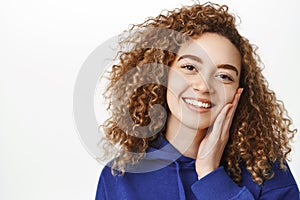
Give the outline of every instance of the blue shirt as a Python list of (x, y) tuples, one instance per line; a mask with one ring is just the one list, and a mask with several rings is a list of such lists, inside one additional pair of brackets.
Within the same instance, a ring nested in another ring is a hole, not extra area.
[(287, 170), (280, 170), (278, 166), (274, 164), (273, 168), (275, 175), (271, 180), (267, 180), (260, 186), (252, 180), (251, 175), (244, 166), (242, 170), (242, 182), (238, 185), (228, 176), (223, 167), (218, 168), (206, 176), (199, 180), (195, 169), (195, 159), (190, 158), (183, 156), (165, 139), (161, 139), (160, 148), (148, 148), (146, 157), (140, 161), (137, 165), (127, 167), (124, 176), (116, 175), (114, 177), (111, 173), (110, 163), (103, 168), (98, 185), (96, 196), (96, 200), (170, 200), (203, 200), (221, 200), (229, 199), (250, 200), (254, 199), (269, 200), (299, 200), (299, 190), (291, 172), (287, 165)]

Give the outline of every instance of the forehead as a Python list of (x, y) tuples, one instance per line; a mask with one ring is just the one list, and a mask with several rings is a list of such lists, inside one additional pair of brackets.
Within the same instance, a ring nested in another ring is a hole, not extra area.
[(215, 65), (228, 64), (232, 65), (236, 67), (240, 70), (241, 66), (241, 56), (237, 48), (225, 37), (215, 33), (205, 33), (199, 37), (188, 42), (181, 46), (178, 52), (178, 56), (189, 55), (193, 55), (199, 57), (205, 63), (210, 63)]

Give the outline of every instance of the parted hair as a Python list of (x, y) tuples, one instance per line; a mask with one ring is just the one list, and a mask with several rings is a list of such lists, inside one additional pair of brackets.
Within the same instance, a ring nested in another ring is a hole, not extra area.
[(112, 171), (116, 170), (125, 173), (126, 164), (135, 164), (144, 156), (148, 147), (152, 146), (155, 139), (160, 136), (164, 136), (166, 124), (165, 123), (169, 110), (166, 100), (166, 83), (168, 75), (168, 68), (159, 66), (171, 66), (181, 45), (190, 39), (194, 39), (207, 32), (216, 33), (229, 39), (239, 51), (241, 56), (241, 67), (240, 86), (244, 89), (234, 116), (230, 130), (229, 140), (223, 154), (221, 163), (231, 178), (238, 184), (241, 180), (241, 165), (244, 165), (251, 174), (254, 181), (258, 184), (262, 184), (264, 180), (271, 179), (274, 175), (271, 167), (275, 164), (279, 164), (280, 168), (284, 170), (287, 157), (291, 150), (290, 142), (297, 130), (292, 128), (292, 122), (282, 102), (277, 99), (275, 93), (268, 88), (268, 83), (262, 73), (262, 63), (256, 52), (257, 48), (239, 33), (237, 29), (236, 16), (230, 13), (227, 6), (210, 3), (201, 4), (197, 3), (190, 6), (185, 6), (171, 11), (165, 10), (156, 17), (149, 18), (140, 24), (132, 25), (127, 32), (127, 36), (120, 39), (119, 45), (124, 49), (119, 51), (117, 64), (113, 64), (108, 76), (109, 82), (104, 94), (108, 102), (108, 109), (110, 116), (101, 126), (105, 134), (105, 138), (102, 144), (108, 154), (113, 146), (115, 150)]

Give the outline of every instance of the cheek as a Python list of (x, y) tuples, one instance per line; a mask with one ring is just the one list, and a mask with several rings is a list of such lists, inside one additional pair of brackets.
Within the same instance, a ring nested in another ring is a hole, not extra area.
[(218, 95), (220, 99), (219, 100), (222, 105), (225, 105), (232, 102), (237, 89), (237, 87), (230, 87), (225, 86), (221, 87), (221, 88), (218, 93), (220, 94)]
[(167, 104), (169, 108), (170, 112), (173, 116), (176, 116), (176, 118), (182, 118), (180, 117), (181, 115), (181, 107), (178, 93), (172, 89), (171, 89), (168, 87), (166, 96)]
[(182, 75), (178, 74), (180, 73), (174, 70), (170, 70), (168, 76), (167, 93), (167, 97), (169, 92), (169, 95), (177, 96), (177, 97), (181, 95), (183, 91), (187, 88), (188, 84)]
[(180, 103), (182, 96), (182, 95), (186, 90), (188, 86), (187, 82), (185, 80), (179, 73), (174, 70), (170, 70), (169, 72), (168, 79), (167, 88), (167, 92), (166, 96), (168, 107), (169, 107), (171, 112), (176, 115), (180, 115), (181, 111)]
[(228, 92), (226, 96), (226, 102), (229, 103), (233, 101), (234, 96), (236, 92), (236, 88), (233, 88), (229, 91)]

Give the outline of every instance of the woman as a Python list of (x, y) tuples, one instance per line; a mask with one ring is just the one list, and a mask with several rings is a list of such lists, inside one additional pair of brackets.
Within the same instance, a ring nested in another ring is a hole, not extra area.
[(99, 182), (96, 199), (299, 199), (299, 190), (286, 162), (287, 156), (291, 150), (289, 143), (297, 131), (290, 128), (291, 122), (282, 103), (276, 99), (274, 92), (269, 89), (259, 66), (259, 59), (249, 41), (241, 36), (236, 29), (235, 19), (228, 11), (228, 7), (208, 3), (203, 5), (197, 4), (170, 11), (132, 27), (127, 38), (122, 39), (120, 43), (125, 49), (119, 53), (119, 64), (113, 65), (110, 75), (110, 82), (106, 91), (111, 116), (103, 125), (105, 133), (105, 144), (106, 156), (113, 150), (114, 158), (103, 170)]

